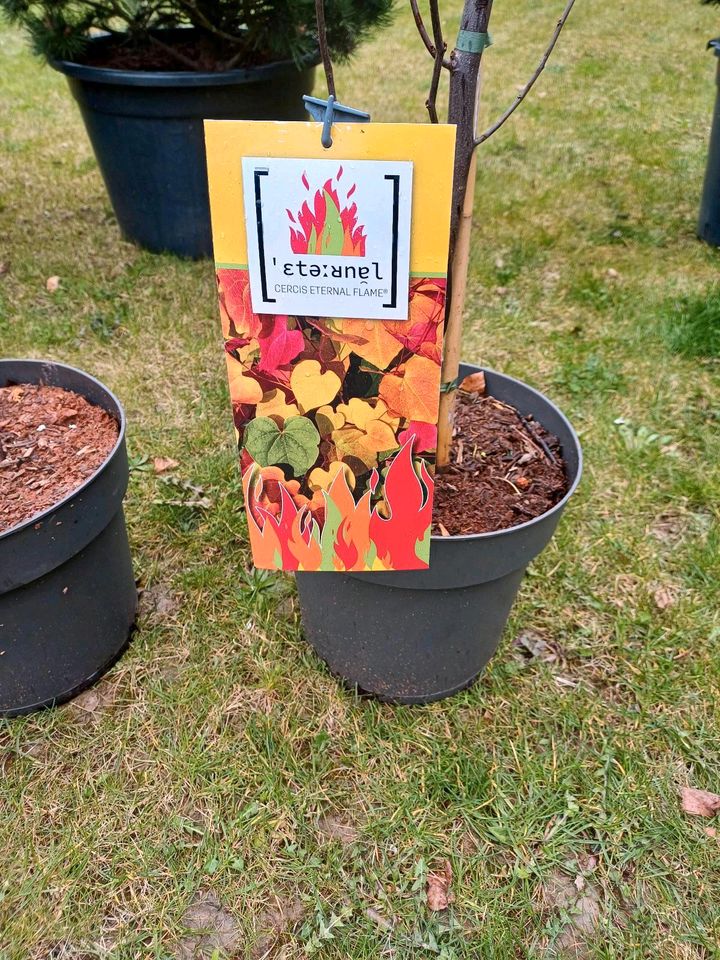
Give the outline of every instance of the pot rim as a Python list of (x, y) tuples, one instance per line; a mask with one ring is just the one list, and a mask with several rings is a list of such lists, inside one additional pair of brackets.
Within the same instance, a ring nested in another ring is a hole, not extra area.
[(105, 384), (82, 369), (60, 362), (30, 358), (17, 358), (1, 357), (0, 362), (0, 373), (4, 363), (32, 363), (41, 367), (50, 365), (76, 373), (95, 384), (110, 397), (116, 406), (119, 413), (119, 431), (117, 441), (105, 459), (95, 471), (80, 485), (50, 507), (34, 515), (28, 519), (0, 533), (0, 545), (3, 540), (32, 526), (54, 513), (74, 499), (86, 489), (107, 466), (124, 442), (126, 429), (126, 418), (123, 406), (115, 395)]
[[(317, 65), (321, 60), (318, 50), (303, 57), (300, 68), (293, 59), (274, 61), (256, 66), (222, 71), (203, 71), (181, 70), (174, 71), (128, 70), (93, 66), (69, 60), (51, 58), (47, 61), (52, 68), (67, 76), (83, 81), (122, 86), (161, 87), (182, 87), (223, 86), (267, 80), (283, 74), (292, 68), (301, 71)], [(89, 38), (89, 44), (97, 46), (107, 42), (113, 34), (103, 33)], [(186, 28), (175, 28), (175, 32)]]
[[(455, 535), (448, 537), (436, 534), (431, 535), (431, 541), (435, 542), (489, 540), (527, 529), (543, 521), (553, 514), (562, 510), (574, 493), (581, 479), (583, 470), (583, 457), (582, 448), (576, 432), (568, 419), (560, 408), (546, 397), (543, 393), (521, 380), (517, 378), (490, 368), (466, 362), (461, 362), (461, 366), (483, 372), (506, 379), (520, 385), (526, 390), (552, 405), (567, 429), (577, 449), (578, 459), (577, 471), (573, 481), (563, 498), (549, 510), (538, 516), (522, 523), (498, 530), (475, 534)], [(492, 392), (487, 394), (492, 397)]]

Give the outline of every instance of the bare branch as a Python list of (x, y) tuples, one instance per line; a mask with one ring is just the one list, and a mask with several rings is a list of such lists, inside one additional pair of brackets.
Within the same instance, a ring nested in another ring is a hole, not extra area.
[(436, 100), (443, 63), (444, 55), (447, 45), (443, 37), (438, 5), (438, 0), (430, 0), (431, 23), (432, 23), (435, 54), (435, 59), (430, 89), (426, 104), (431, 122), (438, 123)]
[(417, 0), (410, 0), (410, 4), (418, 32), (427, 50), (434, 59), (435, 56), (435, 49), (423, 21), (418, 5)]
[(328, 46), (324, 10), (324, 0), (315, 0), (316, 15), (318, 32), (318, 41), (326, 78), (328, 94), (334, 97), (336, 93), (332, 63)]
[[(436, 46), (431, 39), (426, 28), (416, 0), (410, 0), (410, 5), (418, 32), (427, 50), (434, 59), (437, 57)], [(442, 57), (442, 66), (449, 70), (453, 68), (450, 60)]]
[(558, 21), (550, 41), (536, 70), (512, 103), (496, 121), (474, 140), (474, 146), (476, 147), (483, 143), (499, 129), (509, 118), (523, 101), (543, 71), (574, 5), (575, 0), (568, 0), (562, 15)]
[(244, 38), (227, 33), (219, 28), (210, 20), (205, 15), (192, 0), (179, 0), (180, 4), (188, 11), (188, 15), (193, 23), (196, 21), (202, 25), (202, 27), (212, 34), (234, 44), (242, 43)]
[(170, 55), (173, 58), (187, 67), (195, 71), (202, 71), (202, 65), (197, 61), (187, 56), (181, 51), (167, 44), (151, 33), (148, 34), (150, 41)]

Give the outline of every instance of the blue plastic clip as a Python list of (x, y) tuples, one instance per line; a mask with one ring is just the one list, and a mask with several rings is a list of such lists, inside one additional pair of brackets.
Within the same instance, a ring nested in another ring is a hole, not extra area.
[(331, 127), (334, 121), (347, 122), (367, 122), (371, 119), (370, 114), (341, 104), (337, 101), (334, 95), (330, 95), (326, 100), (310, 96), (304, 94), (303, 99), (307, 111), (314, 120), (323, 123), (321, 142), (325, 149), (332, 147)]

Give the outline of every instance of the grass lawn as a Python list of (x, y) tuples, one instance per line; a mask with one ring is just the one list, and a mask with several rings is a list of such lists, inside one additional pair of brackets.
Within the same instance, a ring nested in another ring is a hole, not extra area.
[[(0, 283), (0, 344), (4, 355), (49, 357), (81, 366), (106, 382), (126, 405), (133, 470), (126, 507), (138, 573), (146, 590), (140, 627), (126, 656), (81, 703), (0, 725), (0, 959), (71, 960), (189, 957), (203, 897), (213, 895), (205, 957), (222, 942), (236, 958), (530, 958), (709, 960), (720, 956), (720, 844), (707, 820), (681, 813), (677, 791), (682, 784), (720, 792), (718, 588), (720, 584), (720, 364), (671, 350), (675, 303), (702, 303), (718, 277), (719, 255), (694, 238), (714, 88), (714, 61), (703, 45), (720, 27), (718, 12), (690, 0), (668, 9), (642, 0), (581, 1), (537, 91), (505, 129), (481, 148), (464, 356), (521, 377), (558, 400), (581, 433), (587, 460), (585, 479), (552, 544), (529, 572), (500, 651), (474, 689), (428, 708), (396, 708), (363, 700), (340, 688), (303, 641), (291, 579), (253, 573), (243, 519), (211, 265), (143, 253), (120, 239), (81, 121), (62, 78), (33, 59), (19, 34), (0, 31), (0, 260), (11, 263)], [(341, 98), (385, 121), (422, 120), (431, 67), (403, 8), (394, 27), (337, 73)], [(561, 5), (547, 0), (497, 3), (492, 47), (487, 54), (482, 121), (492, 120), (532, 69)], [(178, 459), (177, 478), (202, 487), (213, 506), (204, 510), (168, 505), (178, 494), (147, 467), (155, 455)], [(425, 902), (425, 875), (449, 858), (456, 900), (445, 914), (431, 914)], [(60, 276), (58, 292), (46, 292), (46, 278)], [(460, 5), (449, 0), (448, 23)]]

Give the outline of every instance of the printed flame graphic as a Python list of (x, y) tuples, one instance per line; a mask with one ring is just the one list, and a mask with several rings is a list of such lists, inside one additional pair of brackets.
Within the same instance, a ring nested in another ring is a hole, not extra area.
[[(356, 190), (356, 183), (350, 186), (341, 205), (339, 194), (343, 169), (341, 165), (334, 179), (329, 177), (322, 188), (315, 191), (311, 207), (306, 199), (296, 217), (288, 208), (287, 213), (290, 220), (290, 239), (293, 253), (319, 255), (365, 256), (366, 237), (364, 233), (364, 226), (358, 224), (356, 203), (350, 199)], [(309, 194), (311, 190), (307, 177), (304, 173), (301, 181)]]
[(378, 479), (375, 470), (370, 489), (355, 503), (344, 471), (339, 471), (325, 495), (325, 519), (321, 527), (306, 505), (299, 506), (280, 482), (281, 505), (277, 514), (272, 513), (261, 505), (264, 480), (256, 464), (245, 470), (243, 485), (250, 538), (255, 566), (266, 569), (347, 571), (370, 569), (379, 570), (408, 569), (426, 566), (429, 560), (429, 538), (434, 480), (421, 459), (419, 473), (414, 466), (411, 440), (404, 444), (388, 468), (384, 488), (384, 500), (371, 508), (371, 498)]

